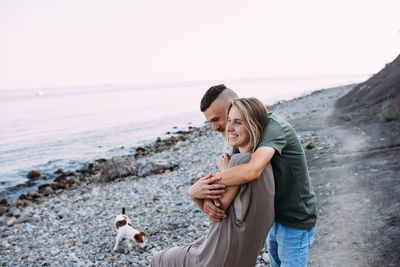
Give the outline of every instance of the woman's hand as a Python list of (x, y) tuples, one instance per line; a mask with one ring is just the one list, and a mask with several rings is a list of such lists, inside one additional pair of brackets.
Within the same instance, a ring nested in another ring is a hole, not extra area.
[(211, 222), (215, 223), (221, 221), (224, 217), (225, 219), (225, 212), (221, 209), (216, 206), (211, 200), (204, 200), (203, 203), (203, 211), (209, 218)]
[(189, 188), (189, 196), (193, 199), (220, 199), (222, 194), (225, 192), (225, 185), (216, 183), (217, 182), (222, 179), (220, 178), (222, 177), (215, 177), (211, 174), (201, 178)]
[(217, 164), (219, 172), (221, 172), (227, 169), (229, 164), (229, 161), (231, 157), (229, 154), (225, 153), (218, 157)]

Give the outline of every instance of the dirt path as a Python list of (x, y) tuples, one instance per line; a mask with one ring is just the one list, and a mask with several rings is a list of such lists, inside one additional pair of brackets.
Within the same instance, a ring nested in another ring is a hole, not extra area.
[(318, 200), (318, 221), (316, 234), (309, 258), (309, 266), (400, 266), (400, 130), (400, 121), (382, 124), (379, 120), (359, 122), (352, 117), (350, 120), (348, 114), (338, 114), (333, 105), (326, 102), (326, 98), (339, 97), (341, 92), (337, 95), (324, 93), (315, 95), (307, 101), (321, 100), (321, 105), (314, 108), (315, 111), (290, 121), (304, 141), (312, 140), (315, 147), (306, 151), (310, 174)]

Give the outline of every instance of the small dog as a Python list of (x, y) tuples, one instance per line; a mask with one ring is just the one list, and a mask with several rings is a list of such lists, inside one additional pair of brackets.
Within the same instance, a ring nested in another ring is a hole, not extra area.
[(122, 208), (122, 214), (121, 214), (116, 217), (115, 224), (118, 232), (117, 235), (116, 239), (116, 243), (114, 247), (114, 251), (118, 249), (119, 242), (123, 239), (128, 239), (134, 241), (139, 244), (144, 242), (144, 236), (145, 236), (144, 232), (141, 232), (133, 228), (130, 220), (126, 214), (125, 216), (125, 208)]

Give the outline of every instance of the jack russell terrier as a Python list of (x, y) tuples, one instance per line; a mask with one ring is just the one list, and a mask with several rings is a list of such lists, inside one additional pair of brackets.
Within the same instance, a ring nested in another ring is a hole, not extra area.
[(114, 251), (116, 251), (121, 240), (124, 239), (128, 239), (134, 241), (139, 244), (144, 242), (144, 236), (145, 236), (144, 232), (141, 232), (133, 228), (130, 220), (126, 214), (125, 216), (125, 208), (122, 208), (122, 214), (118, 215), (115, 220), (115, 226), (116, 224), (117, 232), (116, 243), (114, 247)]

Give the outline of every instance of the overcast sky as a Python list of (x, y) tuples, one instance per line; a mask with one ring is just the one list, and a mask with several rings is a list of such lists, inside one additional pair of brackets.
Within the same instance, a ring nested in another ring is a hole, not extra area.
[(56, 0), (0, 0), (0, 89), (27, 87), (41, 87), (100, 84), (108, 83), (115, 84), (152, 82), (255, 78), (278, 76), (328, 75), (341, 74), (371, 74), (377, 72), (400, 53), (400, 0), (300, 0), (264, 1), (204, 0), (199, 1), (181, 0), (146, 0), (114, 1), (96, 0), (90, 1)]

